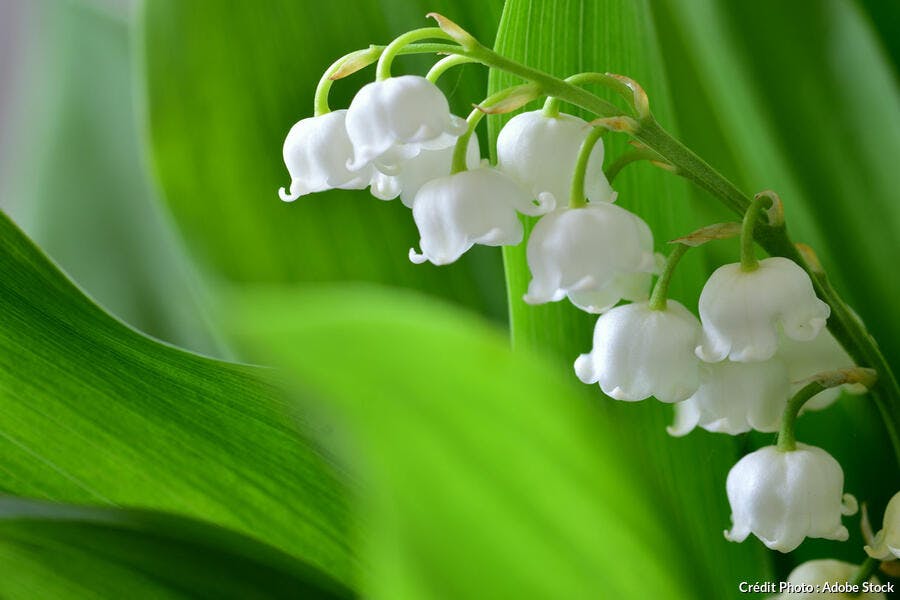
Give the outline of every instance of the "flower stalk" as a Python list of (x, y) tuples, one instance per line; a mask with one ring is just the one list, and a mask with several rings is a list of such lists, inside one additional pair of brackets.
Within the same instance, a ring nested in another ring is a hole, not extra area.
[(588, 163), (594, 148), (605, 132), (603, 128), (593, 127), (590, 132), (583, 142), (580, 148), (577, 159), (570, 192), (569, 204), (570, 208), (580, 208), (585, 206), (587, 202), (585, 188), (585, 179)]
[(670, 281), (675, 268), (690, 246), (678, 243), (675, 247), (666, 260), (665, 266), (652, 291), (649, 302), (649, 307), (653, 310), (665, 310), (667, 306), (668, 290)]

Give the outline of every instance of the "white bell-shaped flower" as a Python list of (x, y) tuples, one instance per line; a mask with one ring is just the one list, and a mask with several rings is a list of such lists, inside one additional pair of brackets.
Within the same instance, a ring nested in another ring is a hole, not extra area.
[(338, 110), (322, 115), (303, 119), (294, 125), (289, 132), (283, 145), (283, 158), (292, 179), (289, 192), (282, 188), (278, 191), (280, 198), (285, 201), (293, 201), (303, 195), (335, 188), (346, 189), (362, 189), (368, 186), (372, 178), (371, 168), (365, 163), (358, 169), (348, 169), (348, 161), (353, 157), (353, 148), (345, 127), (346, 110)]
[[(793, 393), (802, 388), (812, 376), (822, 372), (855, 367), (854, 361), (827, 329), (823, 329), (813, 340), (803, 342), (785, 338), (781, 340), (778, 354), (787, 365)], [(821, 410), (833, 404), (843, 391), (852, 394), (863, 394), (868, 390), (863, 384), (846, 384), (841, 386), (827, 389), (817, 394), (803, 405), (803, 410)]]
[(786, 552), (794, 551), (806, 537), (822, 538), (843, 541), (848, 539), (848, 530), (841, 524), (841, 516), (856, 513), (857, 503), (852, 495), (842, 494), (844, 478), (840, 464), (825, 451), (817, 447), (798, 443), (794, 451), (782, 451), (773, 446), (767, 446), (743, 457), (729, 472), (726, 483), (727, 493), (732, 512), (733, 529), (725, 532), (726, 539), (742, 543), (752, 532), (770, 549)]
[(727, 361), (706, 365), (702, 383), (691, 397), (675, 406), (675, 421), (667, 430), (669, 434), (675, 436), (684, 436), (698, 426), (708, 431), (735, 435), (752, 430), (767, 432), (777, 431), (790, 393), (790, 386), (787, 366), (779, 359), (751, 363), (739, 363)]
[[(852, 581), (860, 567), (846, 562), (830, 559), (823, 559), (804, 562), (793, 569), (784, 583), (785, 591), (773, 598), (773, 600), (850, 600), (854, 599), (871, 600), (886, 600), (885, 593), (874, 591), (866, 591), (856, 595), (832, 591)], [(877, 578), (871, 577), (868, 581), (875, 586), (881, 585)]]
[(553, 208), (534, 204), (529, 193), (501, 171), (488, 167), (482, 167), (431, 180), (420, 188), (413, 203), (413, 216), (420, 234), (421, 254), (410, 248), (409, 259), (417, 264), (429, 261), (436, 265), (452, 263), (475, 244), (492, 246), (515, 245), (522, 241), (524, 231), (517, 212), (535, 216)]
[[(591, 126), (581, 118), (566, 114), (550, 117), (537, 110), (516, 115), (501, 130), (497, 139), (497, 167), (509, 174), (530, 190), (535, 197), (545, 194), (553, 194), (558, 206), (568, 201), (574, 173), (574, 169), (581, 146), (591, 130)], [(591, 202), (613, 202), (614, 193), (603, 172), (604, 149), (602, 140), (598, 140), (589, 158), (585, 175), (585, 195)]]
[[(405, 206), (411, 208), (416, 195), (421, 187), (430, 180), (450, 175), (455, 146), (450, 146), (446, 148), (435, 150), (424, 150), (415, 157), (402, 164), (395, 178), (400, 189), (400, 199)], [(466, 161), (468, 170), (478, 168), (480, 161), (480, 151), (477, 137), (473, 135), (468, 142)]]
[(423, 150), (442, 149), (453, 145), (457, 137), (466, 131), (467, 125), (465, 120), (450, 113), (447, 99), (438, 87), (423, 77), (410, 75), (405, 75), (369, 83), (362, 87), (351, 102), (346, 118), (346, 129), (354, 150), (354, 155), (348, 166), (351, 170), (361, 168), (370, 163), (383, 172), (393, 174), (403, 162), (417, 155)]
[(809, 341), (816, 337), (830, 315), (830, 306), (816, 297), (811, 281), (806, 272), (791, 260), (781, 257), (770, 257), (759, 262), (758, 268), (752, 271), (744, 271), (740, 264), (728, 264), (717, 269), (706, 282), (699, 300), (699, 312), (704, 331), (704, 340), (697, 350), (698, 357), (708, 362), (717, 362), (726, 358), (738, 362), (760, 361), (770, 359), (777, 351), (779, 327), (790, 339)]
[(879, 560), (889, 560), (900, 559), (900, 491), (890, 499), (885, 511), (882, 529), (877, 533), (871, 546), (866, 546), (865, 551), (872, 557)]
[(544, 217), (536, 224), (528, 240), (527, 259), (532, 276), (524, 300), (531, 304), (559, 301), (567, 296), (580, 309), (593, 313), (603, 313), (622, 300), (640, 301), (648, 298), (651, 274), (658, 270), (657, 261), (653, 251), (653, 239), (649, 226), (636, 215), (616, 205), (605, 203), (598, 203), (579, 208), (562, 207)]
[(599, 317), (594, 330), (593, 347), (590, 353), (580, 355), (574, 365), (577, 376), (585, 383), (598, 383), (605, 394), (617, 400), (638, 401), (652, 396), (663, 402), (677, 402), (686, 398), (696, 391), (700, 381), (700, 362), (693, 352), (700, 334), (700, 324), (697, 318), (678, 301), (668, 300), (666, 309), (652, 310), (647, 302), (629, 304), (613, 308)]

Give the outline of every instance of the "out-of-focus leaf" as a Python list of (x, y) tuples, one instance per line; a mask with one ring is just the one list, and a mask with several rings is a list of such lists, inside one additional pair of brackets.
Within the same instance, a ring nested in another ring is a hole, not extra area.
[[(703, 0), (668, 0), (652, 4), (664, 47), (678, 119), (687, 142), (746, 190), (775, 189), (784, 200), (787, 222), (796, 240), (811, 244), (840, 291), (863, 318), (895, 369), (900, 367), (900, 319), (893, 299), (900, 295), (900, 279), (888, 275), (886, 257), (894, 256), (900, 231), (900, 207), (895, 200), (900, 183), (895, 157), (900, 155), (900, 99), (894, 74), (864, 18), (850, 2), (760, 2), (751, 7)], [(825, 412), (806, 415), (799, 423), (798, 439), (825, 448), (840, 461), (846, 474), (846, 489), (868, 501), (876, 516), (897, 488), (896, 467), (888, 448), (890, 443), (875, 407), (865, 399), (847, 397)], [(793, 556), (794, 562), (828, 555), (856, 562), (862, 560), (860, 528), (850, 524), (851, 542), (807, 542)]]
[[(143, 26), (150, 142), (158, 175), (167, 201), (188, 243), (202, 262), (233, 281), (256, 282), (367, 280), (423, 289), (499, 316), (505, 312), (498, 252), (483, 248), (448, 268), (410, 265), (406, 251), (419, 240), (409, 211), (398, 202), (382, 203), (365, 192), (331, 192), (304, 197), (292, 204), (281, 203), (275, 190), (290, 183), (280, 151), (290, 125), (312, 113), (313, 91), (322, 72), (336, 58), (372, 43), (386, 43), (407, 29), (434, 25), (423, 16), (430, 10), (445, 11), (449, 17), (472, 24), (478, 34), (490, 39), (497, 24), (500, 1), (455, 3), (447, 0), (315, 3), (280, 0), (265, 3), (159, 0), (146, 3)], [(484, 97), (485, 71), (471, 65), (444, 77), (458, 113)], [(332, 107), (346, 107), (356, 89), (374, 76), (371, 67), (334, 85)], [(400, 58), (397, 67), (416, 65), (424, 75), (425, 59)]]
[(128, 23), (87, 2), (40, 1), (19, 3), (23, 14), (18, 35), (20, 61), (17, 82), (7, 82), (11, 114), (3, 134), (4, 156), (9, 162), (0, 168), (0, 204), (98, 303), (133, 326), (153, 336), (203, 353), (222, 353), (208, 330), (198, 297), (197, 282), (185, 263), (181, 246), (161, 213), (144, 162), (132, 95), (132, 65)]
[[(671, 419), (671, 408), (652, 401), (634, 404), (611, 401), (594, 388), (598, 427), (607, 427), (614, 423), (631, 441), (629, 454), (617, 450), (616, 455), (655, 486), (655, 509), (669, 518), (669, 526), (677, 532), (681, 550), (668, 558), (696, 576), (695, 592), (698, 596), (722, 598), (738, 596), (737, 581), (767, 579), (770, 569), (769, 559), (760, 546), (731, 544), (721, 534), (730, 524), (724, 481), (738, 454), (734, 438), (699, 433), (676, 441), (664, 432)], [(646, 89), (654, 115), (667, 127), (674, 127), (672, 105), (650, 9), (646, 2), (558, 2), (554, 0), (510, 0), (506, 5), (495, 48), (502, 54), (563, 77), (582, 71), (614, 72), (634, 78)], [(511, 325), (515, 344), (553, 351), (553, 358), (570, 369), (573, 359), (590, 348), (595, 318), (579, 311), (566, 302), (534, 307), (521, 301), (530, 277), (523, 246), (504, 250), (510, 298)], [(708, 224), (734, 218), (716, 207), (711, 210), (690, 194), (683, 180), (643, 163), (627, 167), (615, 181), (620, 203), (645, 219), (652, 228), (659, 250), (667, 251), (663, 242), (689, 233)], [(671, 296), (693, 307), (709, 269), (705, 247), (691, 250), (676, 272)], [(607, 135), (607, 155), (614, 157), (624, 149), (624, 136)], [(517, 81), (508, 75), (498, 74), (490, 79), (492, 92)], [(504, 119), (494, 119), (491, 124), (494, 139)]]
[(346, 541), (345, 486), (312, 444), (299, 435), (280, 390), (267, 382), (267, 370), (209, 360), (153, 341), (109, 317), (79, 292), (4, 215), (0, 215), (0, 415), (0, 492), (75, 503), (127, 505), (169, 511), (218, 523), (262, 540), (304, 560), (346, 584), (351, 578), (354, 561)]
[(338, 422), (343, 422), (367, 483), (366, 558), (370, 568), (364, 589), (373, 598), (692, 598), (692, 574), (677, 565), (678, 531), (657, 508), (658, 498), (634, 470), (628, 457), (632, 452), (616, 434), (617, 424), (602, 421), (587, 396), (568, 376), (526, 352), (511, 352), (504, 336), (480, 320), (417, 295), (347, 286), (294, 294), (270, 291), (241, 296), (234, 319), (238, 339), (255, 346), (267, 359), (286, 366), (305, 396), (327, 398)]
[(56, 600), (60, 598), (137, 599), (179, 598), (255, 599), (288, 598), (334, 599), (354, 597), (349, 590), (301, 561), (256, 540), (203, 522), (156, 512), (53, 504), (10, 497), (0, 498), (0, 596), (9, 600)]

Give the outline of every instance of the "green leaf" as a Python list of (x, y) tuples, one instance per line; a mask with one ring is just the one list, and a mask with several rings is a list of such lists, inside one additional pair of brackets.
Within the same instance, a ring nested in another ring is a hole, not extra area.
[(269, 290), (240, 296), (232, 319), (238, 338), (255, 347), (260, 355), (286, 367), (304, 398), (317, 398), (331, 410), (366, 483), (364, 549), (369, 568), (363, 590), (374, 598), (692, 598), (692, 573), (677, 567), (677, 531), (658, 508), (654, 490), (634, 471), (633, 446), (618, 438), (616, 424), (605, 422), (570, 376), (526, 352), (511, 352), (505, 335), (470, 315), (422, 297), (358, 285), (290, 292)]
[(354, 597), (349, 590), (302, 562), (252, 538), (198, 521), (156, 512), (63, 505), (7, 497), (0, 499), (0, 595), (8, 599), (32, 600), (66, 598), (219, 598), (223, 599), (276, 598), (310, 598), (333, 599)]
[(304, 415), (294, 413), (263, 369), (220, 362), (190, 354), (148, 339), (108, 316), (81, 294), (4, 215), (0, 215), (0, 438), (0, 492), (76, 503), (128, 505), (167, 511), (212, 521), (265, 541), (317, 567), (345, 584), (350, 581), (355, 562), (346, 540), (345, 487), (326, 459), (297, 429), (298, 421), (306, 434), (313, 426)]
[[(670, 518), (670, 525), (678, 534), (681, 549), (670, 559), (696, 575), (695, 594), (705, 597), (738, 597), (738, 580), (766, 580), (770, 573), (770, 560), (760, 544), (732, 544), (723, 539), (722, 530), (730, 526), (730, 512), (725, 493), (725, 476), (737, 457), (737, 443), (732, 437), (698, 433), (677, 441), (666, 434), (665, 426), (671, 422), (671, 408), (654, 402), (627, 404), (607, 399), (594, 387), (594, 401), (598, 404), (597, 427), (619, 427), (631, 441), (627, 464), (655, 487), (656, 510)], [(495, 47), (502, 54), (562, 77), (585, 71), (613, 72), (626, 75), (640, 82), (648, 94), (652, 111), (668, 129), (675, 126), (666, 75), (648, 2), (559, 2), (552, 0), (510, 0), (506, 5)], [(516, 345), (541, 348), (570, 369), (575, 356), (590, 349), (594, 318), (564, 302), (542, 306), (528, 306), (521, 300), (530, 278), (523, 246), (504, 249), (510, 300), (511, 327)], [(665, 250), (665, 241), (679, 237), (708, 224), (733, 218), (691, 195), (683, 181), (649, 165), (639, 164), (627, 167), (615, 181), (620, 203), (645, 219), (652, 228), (659, 250)], [(673, 297), (693, 307), (711, 266), (705, 248), (691, 251), (680, 264), (670, 289)], [(607, 155), (614, 157), (624, 149), (624, 136), (607, 136)], [(516, 79), (499, 73), (491, 76), (491, 92), (514, 83)], [(502, 118), (491, 121), (492, 140), (496, 138)]]
[[(311, 115), (315, 85), (325, 68), (340, 56), (373, 43), (386, 43), (404, 30), (434, 24), (424, 16), (429, 10), (446, 11), (449, 17), (476, 24), (475, 32), (490, 40), (497, 23), (500, 2), (401, 1), (312, 3), (281, 0), (264, 3), (240, 2), (159, 0), (147, 3), (143, 18), (147, 111), (152, 155), (168, 204), (194, 254), (220, 274), (236, 282), (310, 282), (344, 280), (375, 281), (425, 290), (476, 307), (499, 318), (505, 311), (498, 251), (482, 248), (452, 267), (414, 266), (408, 260), (407, 249), (419, 242), (409, 211), (398, 202), (382, 203), (365, 192), (336, 191), (303, 197), (292, 205), (279, 201), (276, 191), (290, 182), (280, 153), (286, 134), (294, 122)], [(485, 75), (481, 67), (469, 66), (444, 78), (459, 113), (484, 97)], [(371, 68), (335, 84), (332, 107), (346, 107), (355, 90), (375, 76)], [(402, 58), (397, 64), (425, 69), (425, 59)]]
[[(687, 143), (746, 190), (775, 189), (783, 200), (788, 224), (796, 240), (812, 245), (841, 294), (859, 312), (895, 369), (900, 368), (900, 320), (893, 301), (900, 293), (900, 281), (889, 273), (885, 257), (893, 255), (900, 230), (900, 208), (894, 200), (900, 181), (894, 158), (900, 153), (900, 96), (891, 67), (863, 15), (849, 2), (801, 3), (762, 2), (748, 8), (703, 0), (667, 0), (653, 5), (665, 51), (678, 117)], [(845, 397), (840, 403), (820, 413), (809, 413), (798, 422), (798, 439), (825, 448), (839, 460), (846, 474), (846, 489), (868, 502), (875, 520), (897, 488), (896, 464), (887, 449), (890, 443), (877, 410), (867, 398)], [(862, 561), (860, 528), (851, 525), (849, 543), (817, 541), (806, 543), (792, 556), (793, 562), (824, 556)]]

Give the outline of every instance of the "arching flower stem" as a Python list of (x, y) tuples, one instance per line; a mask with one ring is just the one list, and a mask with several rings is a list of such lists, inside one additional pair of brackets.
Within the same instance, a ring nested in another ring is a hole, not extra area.
[(394, 59), (404, 47), (419, 41), (427, 39), (438, 39), (454, 42), (453, 38), (438, 27), (427, 27), (410, 31), (394, 39), (384, 50), (378, 60), (376, 71), (376, 80), (383, 80), (388, 79), (391, 75), (391, 66)]
[(690, 247), (687, 245), (678, 243), (667, 258), (663, 271), (656, 283), (651, 294), (649, 302), (649, 308), (653, 310), (664, 310), (667, 308), (668, 288), (672, 275), (677, 264)]
[(606, 130), (599, 127), (593, 127), (582, 143), (578, 154), (570, 192), (569, 204), (570, 208), (579, 208), (583, 207), (587, 204), (585, 189), (585, 179), (588, 163), (595, 146)]
[(435, 63), (426, 75), (426, 79), (435, 84), (439, 78), (451, 68), (465, 64), (476, 63), (478, 62), (474, 59), (464, 55), (452, 55), (444, 58)]
[(454, 150), (451, 166), (451, 174), (467, 170), (466, 160), (468, 144), (478, 124), (484, 116), (490, 112), (491, 107), (496, 107), (505, 101), (512, 101), (516, 105), (521, 106), (531, 99), (537, 98), (540, 94), (539, 88), (531, 84), (522, 84), (524, 85), (513, 86), (497, 92), (487, 97), (473, 109), (467, 117), (468, 129), (457, 140)]
[(751, 203), (744, 215), (742, 224), (741, 241), (741, 269), (746, 272), (750, 272), (759, 268), (759, 263), (755, 256), (754, 249), (754, 232), (760, 219), (760, 215), (764, 209), (772, 205), (772, 199), (767, 196), (757, 196)]
[(868, 556), (867, 559), (861, 564), (850, 582), (851, 585), (860, 586), (870, 578), (879, 568), (881, 564), (880, 560)]
[(819, 393), (827, 389), (850, 383), (859, 383), (870, 389), (876, 381), (878, 375), (873, 369), (856, 368), (827, 372), (819, 374), (809, 383), (802, 388), (788, 401), (783, 414), (781, 426), (778, 436), (777, 445), (778, 450), (785, 452), (796, 450), (795, 426), (797, 418), (801, 409), (806, 402)]

